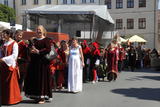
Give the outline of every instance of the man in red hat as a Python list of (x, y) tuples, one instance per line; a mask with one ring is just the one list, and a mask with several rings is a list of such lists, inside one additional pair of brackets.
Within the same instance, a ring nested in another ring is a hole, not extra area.
[(91, 46), (91, 60), (90, 64), (91, 68), (91, 73), (90, 74), (92, 75), (91, 80), (92, 78), (92, 83), (95, 83), (97, 80), (97, 66), (99, 65), (100, 61), (100, 52), (99, 48), (98, 50), (99, 46), (97, 42), (93, 42)]

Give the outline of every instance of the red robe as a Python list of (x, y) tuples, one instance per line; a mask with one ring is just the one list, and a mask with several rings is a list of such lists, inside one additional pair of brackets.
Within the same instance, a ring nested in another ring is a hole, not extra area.
[[(18, 83), (18, 67), (12, 68), (14, 67), (9, 67), (4, 61), (0, 61), (1, 78), (1, 91), (2, 97), (1, 95), (2, 104), (15, 104), (21, 101), (22, 99), (21, 95), (20, 94), (20, 89)], [(6, 56), (8, 56), (12, 54), (13, 46), (15, 42), (11, 43), (8, 47), (7, 45), (7, 54)], [(4, 47), (5, 48), (6, 50), (6, 47)]]
[(27, 55), (28, 57), (27, 52), (27, 45), (22, 39), (19, 43), (18, 41), (18, 45), (19, 49), (18, 48), (19, 52), (18, 57), (18, 63), (19, 61), (18, 65), (19, 63), (20, 72), (26, 72), (27, 68), (26, 70), (27, 64), (26, 62), (28, 59)]
[(117, 51), (119, 50), (116, 48), (112, 49), (114, 50), (109, 49), (107, 53), (107, 57), (108, 67), (109, 72), (113, 72), (118, 73), (118, 56), (119, 56)]

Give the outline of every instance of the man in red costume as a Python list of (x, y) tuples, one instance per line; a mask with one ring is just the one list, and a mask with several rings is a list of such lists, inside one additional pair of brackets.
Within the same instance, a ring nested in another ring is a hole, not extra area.
[(100, 61), (100, 50), (98, 49), (99, 47), (98, 43), (94, 42), (93, 41), (91, 48), (91, 54), (90, 59), (91, 57), (90, 61), (91, 60), (90, 62), (91, 72), (90, 74), (92, 75), (91, 80), (92, 78), (92, 83), (95, 83), (97, 80), (97, 66), (99, 65)]

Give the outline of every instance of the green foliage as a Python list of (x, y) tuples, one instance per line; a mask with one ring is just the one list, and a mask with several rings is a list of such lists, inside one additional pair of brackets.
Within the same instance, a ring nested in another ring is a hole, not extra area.
[(12, 20), (15, 20), (15, 10), (14, 9), (2, 4), (0, 4), (0, 21), (9, 22)]

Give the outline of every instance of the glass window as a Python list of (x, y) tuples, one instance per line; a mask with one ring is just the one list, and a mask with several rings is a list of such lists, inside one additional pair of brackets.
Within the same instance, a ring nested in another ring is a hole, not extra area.
[(139, 7), (146, 7), (146, 0), (139, 0)]
[(139, 29), (146, 29), (146, 19), (144, 18), (139, 18)]
[(86, 0), (82, 0), (82, 3), (86, 3)]
[(63, 0), (63, 4), (67, 4), (67, 0)]
[(8, 6), (8, 0), (4, 0), (4, 5)]
[(116, 7), (117, 9), (122, 8), (123, 8), (123, 0), (116, 0)]
[(134, 19), (127, 19), (127, 29), (134, 29)]
[(22, 0), (22, 5), (26, 5), (26, 0)]
[(127, 8), (134, 8), (134, 0), (127, 0)]
[(111, 9), (112, 7), (111, 0), (105, 0), (105, 4), (106, 4), (108, 9)]
[(90, 3), (94, 3), (94, 0), (90, 0)]
[(34, 4), (38, 4), (38, 0), (34, 0)]
[(75, 0), (71, 0), (71, 4), (75, 4)]
[(51, 0), (46, 0), (46, 4), (51, 4)]
[(122, 29), (123, 27), (123, 20), (121, 19), (116, 19), (116, 29)]

